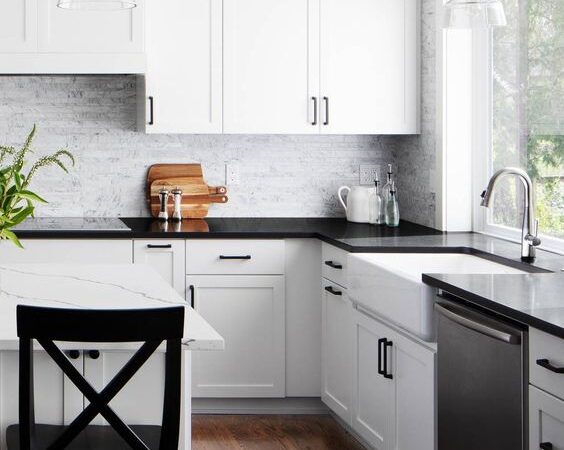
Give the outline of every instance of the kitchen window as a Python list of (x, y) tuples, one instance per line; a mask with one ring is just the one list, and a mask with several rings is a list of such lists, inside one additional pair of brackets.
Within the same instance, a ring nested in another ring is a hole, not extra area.
[[(536, 211), (543, 248), (564, 252), (564, 0), (502, 0), (507, 18), (507, 26), (495, 28), (489, 32), (474, 32), (474, 66), (477, 70), (474, 88), (474, 115), (475, 131), (474, 152), (476, 189), (483, 188), (494, 171), (507, 166), (525, 167), (534, 182), (536, 198)], [(475, 229), (490, 234), (519, 239), (522, 221), (523, 189), (518, 179), (506, 176), (497, 187), (492, 209), (475, 206)]]

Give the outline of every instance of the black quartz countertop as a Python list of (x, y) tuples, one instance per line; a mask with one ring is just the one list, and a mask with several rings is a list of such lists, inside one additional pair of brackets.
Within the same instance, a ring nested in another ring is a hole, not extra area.
[(443, 290), (473, 304), (521, 323), (564, 338), (564, 273), (559, 273), (533, 274), (487, 275), (435, 274), (423, 274), (423, 280), (426, 284)]

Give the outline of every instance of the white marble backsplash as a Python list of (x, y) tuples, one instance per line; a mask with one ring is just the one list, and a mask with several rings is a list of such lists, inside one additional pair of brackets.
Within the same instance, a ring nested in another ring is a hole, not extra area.
[(343, 216), (343, 212), (336, 198), (337, 188), (344, 184), (359, 184), (359, 164), (379, 164), (384, 172), (386, 163), (392, 160), (392, 153), (379, 137), (367, 136), (147, 135), (135, 130), (136, 112), (135, 77), (126, 75), (110, 76), (0, 76), (0, 144), (20, 145), (35, 122), (38, 126), (38, 135), (35, 144), (35, 157), (65, 146), (77, 157), (77, 164), (68, 177), (58, 169), (51, 168), (38, 175), (32, 187), (50, 203), (37, 209), (38, 216), (148, 216), (145, 200), (145, 180), (147, 168), (153, 163), (177, 163), (202, 162), (206, 181), (213, 185), (223, 185), (225, 181), (225, 163), (231, 163), (239, 165), (241, 182), (239, 186), (228, 186), (229, 204), (211, 206), (210, 216), (285, 217)]

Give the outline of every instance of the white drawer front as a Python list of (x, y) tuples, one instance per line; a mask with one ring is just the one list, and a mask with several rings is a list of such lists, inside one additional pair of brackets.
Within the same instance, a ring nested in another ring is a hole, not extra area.
[(347, 272), (347, 256), (348, 252), (323, 242), (322, 251), (322, 276), (327, 279), (342, 286), (347, 287), (347, 282), (346, 278)]
[(558, 368), (564, 368), (564, 340), (536, 329), (531, 328), (529, 331), (529, 369), (530, 383), (564, 400), (564, 373), (558, 373), (554, 371)]
[(529, 450), (544, 449), (548, 449), (559, 450), (564, 449), (564, 401), (550, 395), (532, 386), (529, 386)]
[(279, 275), (284, 274), (285, 261), (284, 246), (284, 240), (267, 240), (223, 239), (221, 240), (187, 240), (186, 245), (186, 266), (187, 274), (227, 274), (236, 275), (240, 274), (267, 275)]

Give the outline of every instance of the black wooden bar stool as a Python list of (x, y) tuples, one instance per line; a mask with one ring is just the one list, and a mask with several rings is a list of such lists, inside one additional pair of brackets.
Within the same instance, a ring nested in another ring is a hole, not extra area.
[[(174, 450), (178, 449), (181, 390), (181, 342), (184, 326), (184, 306), (152, 309), (124, 310), (83, 310), (35, 307), (19, 305), (17, 309), (17, 328), (19, 340), (19, 424), (9, 426), (7, 430), (8, 450), (57, 450), (61, 449), (92, 450), (138, 449), (147, 450)], [(34, 414), (33, 372), (33, 342), (35, 338), (90, 403), (68, 426), (36, 424)], [(162, 425), (129, 426), (122, 421), (109, 405), (111, 401), (156, 350), (166, 340), (165, 381)], [(56, 345), (54, 341), (96, 343), (144, 342), (141, 347), (100, 393), (95, 390)], [(88, 425), (98, 414), (102, 415), (111, 426)]]

